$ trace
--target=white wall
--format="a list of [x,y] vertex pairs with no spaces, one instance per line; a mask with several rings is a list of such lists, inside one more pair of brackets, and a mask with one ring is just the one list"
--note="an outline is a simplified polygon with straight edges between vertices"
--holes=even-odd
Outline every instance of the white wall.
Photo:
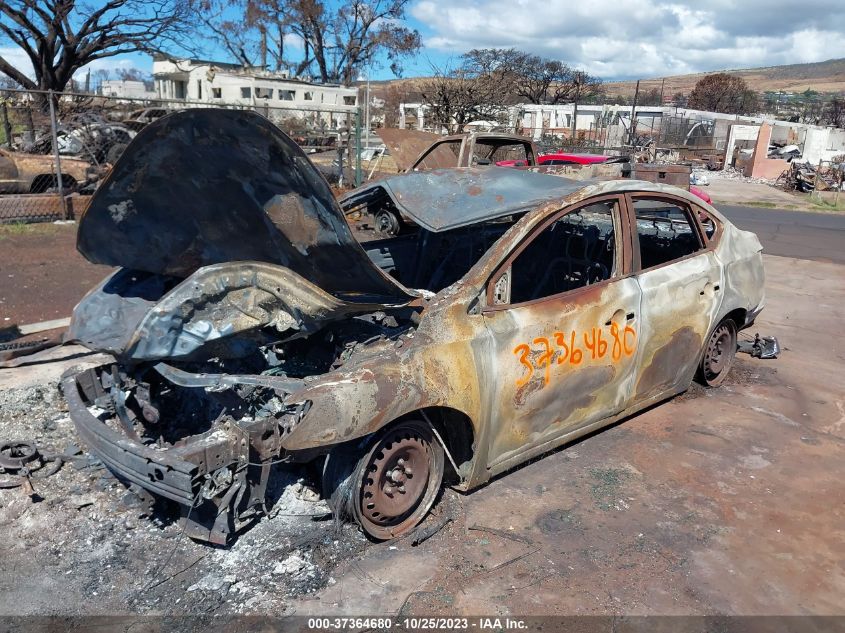
[[737,141],[756,141],[760,127],[757,125],[735,124],[731,126],[726,147],[726,154],[724,166],[726,168],[729,166],[733,158],[734,149]]

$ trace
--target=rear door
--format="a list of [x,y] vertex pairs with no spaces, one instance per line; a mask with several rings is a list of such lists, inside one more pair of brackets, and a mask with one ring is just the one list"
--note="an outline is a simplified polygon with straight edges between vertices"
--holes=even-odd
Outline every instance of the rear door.
[[548,443],[573,430],[619,412],[627,405],[633,378],[636,338],[625,332],[636,327],[640,301],[639,286],[630,274],[629,248],[625,247],[626,235],[620,231],[622,205],[620,196],[604,196],[549,215],[511,254],[492,277],[488,287],[487,307],[483,312],[496,358],[490,380],[491,408],[491,429],[487,460],[490,467],[513,458],[534,447]]
[[637,377],[631,404],[655,399],[686,388],[693,376],[705,341],[710,331],[720,303],[723,283],[721,266],[703,236],[692,205],[681,198],[660,194],[645,193],[626,196],[632,230],[635,277],[642,294],[642,315],[638,339]]

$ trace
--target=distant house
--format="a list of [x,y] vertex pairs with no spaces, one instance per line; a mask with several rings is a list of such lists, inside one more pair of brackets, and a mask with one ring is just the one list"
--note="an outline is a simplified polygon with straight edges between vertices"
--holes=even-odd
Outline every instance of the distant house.
[[321,124],[336,128],[351,124],[351,115],[357,112],[358,89],[332,84],[320,84],[288,76],[287,72],[274,72],[258,67],[249,67],[221,62],[191,59],[181,60],[164,57],[155,57],[153,65],[153,74],[157,96],[162,99],[177,100],[206,105],[227,105],[252,107],[275,120],[293,117],[301,118],[313,124]]
[[99,94],[109,97],[124,98],[152,99],[157,97],[155,90],[149,90],[143,81],[133,80],[103,80],[100,85]]

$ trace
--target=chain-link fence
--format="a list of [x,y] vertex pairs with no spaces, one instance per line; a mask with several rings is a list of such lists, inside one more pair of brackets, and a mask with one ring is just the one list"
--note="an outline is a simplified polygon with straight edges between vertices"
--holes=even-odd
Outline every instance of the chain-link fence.
[[143,99],[76,93],[59,93],[3,89],[0,93],[0,223],[49,221],[75,218],[86,208],[91,195],[130,142],[145,126],[170,113],[190,108],[209,107],[257,111],[268,118],[299,144],[330,182],[340,184],[359,184],[362,179],[360,114],[357,105],[270,105],[271,99],[257,94],[254,103],[227,103],[164,99]]

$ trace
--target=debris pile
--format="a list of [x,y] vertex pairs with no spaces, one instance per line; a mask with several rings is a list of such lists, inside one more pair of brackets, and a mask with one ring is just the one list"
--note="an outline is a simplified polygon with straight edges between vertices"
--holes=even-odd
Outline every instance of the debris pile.
[[776,184],[787,190],[794,190],[808,193],[813,191],[842,190],[845,173],[845,166],[841,163],[832,162],[815,167],[809,163],[802,163],[792,162],[789,169],[785,170],[777,180]]
[[[0,528],[4,535],[4,565],[16,573],[0,581],[0,608],[5,614],[78,614],[95,612],[126,613],[187,614],[213,612],[217,614],[290,613],[296,596],[308,596],[334,582],[335,567],[355,559],[369,542],[355,526],[327,520],[327,506],[316,497],[307,472],[282,465],[274,467],[267,499],[272,518],[266,516],[243,532],[230,548],[216,548],[192,541],[184,534],[178,513],[169,503],[147,504],[117,480],[80,446],[61,395],[54,385],[0,390],[0,425],[6,438],[27,438],[26,443],[10,442],[0,455],[30,463],[33,495],[21,488],[0,490]],[[51,476],[37,479],[55,464],[65,464]],[[45,463],[41,469],[33,468],[38,458]]]
[[745,176],[741,171],[731,166],[727,166],[720,172],[718,172],[718,177],[733,180],[738,180],[746,183],[759,184],[775,185],[776,181],[771,179],[752,177]]

